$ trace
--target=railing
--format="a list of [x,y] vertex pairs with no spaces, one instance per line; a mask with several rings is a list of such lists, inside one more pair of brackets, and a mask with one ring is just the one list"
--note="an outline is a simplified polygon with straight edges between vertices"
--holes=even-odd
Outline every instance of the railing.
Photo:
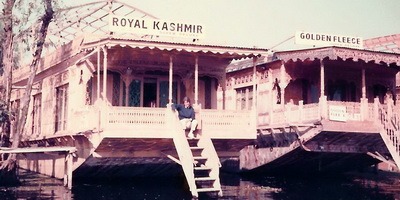
[[149,128],[154,129],[165,129],[166,121],[167,117],[166,116],[166,108],[155,108],[121,107],[109,107],[107,113],[105,127],[110,128],[120,128],[141,129],[145,129]]
[[[380,104],[376,99],[374,103],[367,103],[367,100],[365,98],[365,103],[355,102],[327,101],[325,103],[323,107],[321,103],[316,103],[303,105],[301,100],[299,103],[299,105],[287,104],[277,109],[268,112],[262,113],[263,114],[258,116],[261,117],[268,118],[265,120],[257,120],[260,122],[259,125],[280,125],[292,123],[304,123],[316,121],[323,119],[335,120],[344,121],[375,121],[377,118],[377,112],[375,104]],[[380,105],[385,109],[387,109],[387,105]],[[323,113],[328,114],[324,117]],[[322,106],[324,110],[320,107]]]
[[[171,110],[168,108],[121,107],[109,106],[104,105],[99,111],[95,106],[86,108],[81,111],[76,111],[73,117],[71,117],[71,124],[79,124],[87,130],[93,130],[98,128],[101,130],[111,130],[132,131],[140,132],[142,134],[153,133],[159,131],[165,133],[169,131],[166,128],[168,123],[172,120],[167,113]],[[215,110],[213,109],[201,109],[196,115],[200,122],[199,126],[202,134],[208,134],[208,137],[213,138],[217,137],[218,138],[224,137],[229,138],[251,138],[252,136],[256,137],[256,131],[253,120],[254,118],[250,111]]]
[[400,165],[400,118],[399,113],[395,112],[399,110],[399,108],[393,107],[393,104],[392,104],[389,106],[379,106],[378,111],[378,113],[379,117],[378,117],[381,127],[380,133],[382,138],[398,168]]
[[317,103],[313,103],[315,104],[297,105],[289,104],[291,105],[285,105],[285,108],[281,108],[277,110],[273,110],[272,112],[272,116],[270,116],[270,123],[271,125],[275,125],[291,123],[302,123],[314,121],[318,120],[322,117],[321,116],[319,112],[319,104]]
[[256,123],[254,118],[254,123],[252,121],[254,117],[252,116],[251,111],[243,111],[227,110],[205,109],[201,109],[202,133],[210,133],[209,137],[238,137],[254,135],[256,138],[256,130],[254,125],[252,124]]

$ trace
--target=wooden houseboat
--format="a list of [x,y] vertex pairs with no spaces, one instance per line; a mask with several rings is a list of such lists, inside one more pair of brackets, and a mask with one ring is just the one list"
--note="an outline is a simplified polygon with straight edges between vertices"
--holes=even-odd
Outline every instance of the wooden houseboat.
[[[256,137],[256,122],[255,111],[230,109],[224,108],[224,85],[227,67],[232,60],[248,58],[256,59],[268,52],[263,49],[234,47],[198,44],[190,38],[183,41],[176,38],[112,32],[108,31],[108,18],[112,15],[144,19],[156,19],[153,16],[129,5],[116,1],[101,1],[65,10],[66,21],[59,21],[50,25],[48,40],[56,44],[61,44],[43,57],[35,78],[29,114],[19,149],[3,150],[2,153],[19,153],[19,166],[31,170],[58,178],[64,178],[65,184],[71,187],[73,177],[87,176],[105,177],[160,176],[183,173],[193,196],[197,196],[199,192],[216,192],[222,194],[219,179],[219,168],[232,160],[237,160],[241,149],[253,142]],[[196,112],[196,117],[199,122],[196,132],[199,138],[188,140],[176,114],[171,108],[171,103],[179,103],[185,95],[190,97]],[[29,73],[28,69],[21,67],[14,72],[12,97],[13,107],[17,112]]]
[[[257,102],[257,126],[258,134],[257,143],[246,147],[241,151],[240,162],[240,168],[245,172],[311,174],[317,172],[342,172],[361,168],[383,162],[399,166],[400,162],[399,152],[399,127],[399,107],[394,100],[394,96],[396,85],[396,75],[399,71],[400,61],[400,54],[347,48],[341,47],[323,47],[308,49],[276,52],[262,62],[255,63],[256,68],[252,67],[253,60],[247,60],[231,64],[228,68],[226,87],[226,106],[230,109],[244,110],[251,109],[251,103],[255,98]],[[255,88],[253,81],[257,82]]]

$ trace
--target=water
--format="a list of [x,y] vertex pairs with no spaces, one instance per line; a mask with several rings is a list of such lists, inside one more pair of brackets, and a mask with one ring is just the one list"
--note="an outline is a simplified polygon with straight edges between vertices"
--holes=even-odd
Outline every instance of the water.
[[[369,173],[338,176],[314,177],[300,177],[296,178],[290,177],[245,177],[236,175],[224,174],[221,175],[221,182],[224,196],[217,199],[235,199],[262,200],[266,199],[277,200],[301,199],[310,200],[338,200],[336,199],[345,200],[376,200],[374,199],[385,200],[400,199],[400,175],[383,172],[376,174]],[[25,199],[80,199],[84,200],[97,199],[116,199],[120,200],[127,199],[155,199],[160,200],[164,199],[168,200],[173,199],[192,199],[189,191],[183,178],[153,178],[126,180],[103,180],[99,181],[81,180],[75,180],[72,190],[69,190],[62,185],[62,181],[25,171],[21,171],[22,185],[17,187],[0,187],[0,200]],[[213,199],[212,197],[201,195],[198,199]]]

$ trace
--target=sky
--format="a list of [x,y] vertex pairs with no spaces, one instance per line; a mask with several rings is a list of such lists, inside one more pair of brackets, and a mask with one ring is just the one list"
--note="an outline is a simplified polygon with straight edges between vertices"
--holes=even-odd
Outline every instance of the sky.
[[[119,0],[138,8],[160,19],[167,20],[201,24],[205,30],[206,34],[201,43],[213,45],[222,45],[244,47],[253,47],[270,49],[275,46],[274,50],[286,50],[306,47],[304,45],[294,44],[294,39],[287,40],[295,35],[296,31],[301,31],[359,37],[365,39],[395,34],[400,34],[400,0],[337,0],[333,1],[323,0],[209,0]],[[78,5],[94,0],[82,0],[76,1],[64,0],[65,5]]]

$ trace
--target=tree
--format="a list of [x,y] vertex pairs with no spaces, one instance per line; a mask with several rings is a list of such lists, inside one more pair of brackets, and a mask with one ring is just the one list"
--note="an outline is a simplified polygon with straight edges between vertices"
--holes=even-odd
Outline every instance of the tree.
[[[27,34],[32,37],[31,44],[28,40],[24,40],[27,45],[27,52],[32,52],[32,60],[29,65],[30,72],[24,94],[21,100],[22,107],[16,120],[16,130],[13,136],[11,148],[18,148],[21,138],[21,136],[24,132],[24,127],[26,123],[32,88],[33,83],[46,39],[48,27],[54,16],[53,4],[57,1],[49,0],[37,0],[41,2],[34,2],[22,0],[6,0],[3,11],[4,33],[3,34],[2,52],[3,56],[2,60],[3,72],[3,91],[1,94],[1,99],[3,99],[5,103],[5,108],[6,112],[10,110],[10,99],[12,87],[12,70],[14,66],[15,57],[14,56],[15,44],[21,40],[16,40],[16,24],[28,24],[27,21],[33,17],[38,19],[30,27],[19,26],[23,30],[18,30],[19,37],[23,34]],[[1,164],[0,169],[4,172],[15,171],[16,167],[16,154],[10,154],[5,161]],[[6,127],[6,135],[10,136],[10,129]],[[11,117],[8,115],[6,123],[10,124]],[[13,12],[24,10],[27,12]],[[35,14],[39,14],[39,16],[35,16]]]

